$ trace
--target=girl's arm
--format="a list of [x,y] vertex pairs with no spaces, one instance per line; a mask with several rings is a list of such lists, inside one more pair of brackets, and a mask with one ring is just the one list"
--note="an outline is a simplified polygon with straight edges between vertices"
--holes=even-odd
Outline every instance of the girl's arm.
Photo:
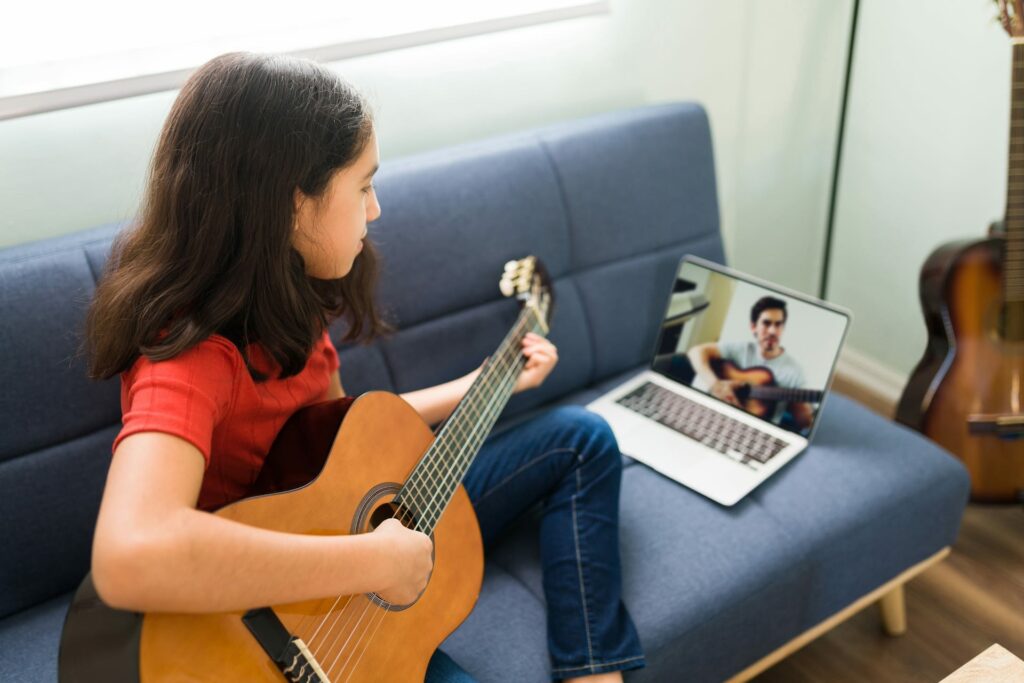
[[[413,407],[428,424],[434,425],[448,417],[465,394],[480,371],[479,368],[465,376],[444,384],[399,395]],[[322,400],[331,400],[344,397],[345,393],[341,385],[340,371],[331,376],[329,387]]]
[[158,432],[142,432],[125,437],[114,454],[100,508],[92,552],[92,579],[101,598],[112,607],[137,611],[209,612],[238,610],[332,596],[386,590],[408,584],[410,577],[429,570],[430,537],[404,529],[345,536],[318,536],[271,531],[236,522],[195,509],[204,470],[204,456],[193,444],[176,436]]
[[408,402],[420,415],[426,423],[432,426],[437,424],[448,417],[464,396],[482,368],[478,368],[466,375],[446,383],[415,391],[400,394],[401,398]]
[[[478,368],[464,376],[446,383],[416,391],[400,394],[421,416],[432,427],[447,418],[462,399],[482,368]],[[513,393],[539,386],[554,367],[558,360],[557,349],[548,339],[529,332],[522,341],[523,353],[528,360],[518,380]]]

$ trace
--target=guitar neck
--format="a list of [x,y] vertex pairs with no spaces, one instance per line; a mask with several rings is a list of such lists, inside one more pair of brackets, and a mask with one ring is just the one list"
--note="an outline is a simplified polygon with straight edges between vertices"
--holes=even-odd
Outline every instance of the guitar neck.
[[1007,192],[1005,220],[1006,229],[1002,284],[1004,301],[1006,305],[1005,334],[1010,339],[1024,339],[1024,43],[1014,41],[1012,49],[1011,103],[1009,141]]
[[773,401],[813,402],[812,403],[820,402],[823,392],[819,390],[801,389],[795,389],[776,387],[769,387],[751,386],[749,394],[749,398],[758,400]]
[[496,351],[488,360],[466,394],[456,407],[396,497],[418,513],[417,529],[429,535],[433,529],[487,436],[509,399],[526,360],[521,351],[521,342],[528,332],[543,334],[546,330],[534,307],[527,305],[521,311],[519,317]]

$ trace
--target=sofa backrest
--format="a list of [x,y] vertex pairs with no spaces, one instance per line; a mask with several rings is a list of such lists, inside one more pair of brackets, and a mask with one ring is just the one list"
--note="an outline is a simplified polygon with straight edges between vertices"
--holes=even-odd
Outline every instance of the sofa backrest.
[[[559,349],[560,363],[541,388],[512,397],[505,419],[646,361],[653,347],[655,331],[679,257],[688,252],[723,261],[709,125],[701,106],[677,102],[614,112],[381,163],[376,183],[383,215],[369,230],[384,259],[378,299],[397,332],[368,346],[339,345],[345,391],[352,396],[374,388],[402,392],[446,381],[475,368],[497,345],[518,314],[517,303],[500,295],[497,285],[505,261],[533,253],[542,259],[552,277],[557,301],[549,335]],[[85,378],[85,360],[76,354],[84,313],[120,224],[0,250],[0,345],[5,358],[0,374],[0,511],[7,550],[0,559],[0,617],[75,588],[88,569],[92,535],[113,440],[120,428],[119,381],[93,382]],[[344,331],[340,323],[331,329],[337,344]]]

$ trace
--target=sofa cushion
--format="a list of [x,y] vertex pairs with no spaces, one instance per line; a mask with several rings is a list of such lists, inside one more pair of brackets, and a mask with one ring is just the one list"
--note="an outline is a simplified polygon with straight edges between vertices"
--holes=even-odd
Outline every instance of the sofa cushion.
[[[385,162],[377,178],[384,213],[371,229],[383,256],[379,302],[399,332],[370,347],[340,344],[344,325],[332,326],[332,336],[342,355],[344,387],[352,395],[376,388],[401,392],[443,382],[476,368],[496,347],[516,316],[516,305],[499,294],[497,283],[505,261],[532,253],[541,257],[550,271],[558,300],[552,321],[552,340],[560,347],[561,363],[539,390],[515,396],[505,411],[513,416],[641,361],[653,344],[653,330],[675,262],[687,251],[722,260],[708,125],[703,110],[695,104],[671,104],[606,114]],[[0,560],[0,576],[11,589],[0,595],[0,617],[73,588],[84,574],[110,447],[101,442],[114,436],[120,423],[119,381],[89,382],[79,348],[85,309],[105,266],[113,237],[124,223],[1,250],[0,341],[8,359],[0,378],[0,483],[6,492],[4,510],[15,529],[53,531],[54,543],[19,543],[17,551]],[[594,168],[615,158],[622,168]],[[56,513],[35,521],[43,509]]]
[[57,596],[12,616],[0,620],[0,651],[3,655],[0,659],[0,679],[6,683],[47,683],[57,681],[57,663],[60,639],[65,617],[73,596],[73,591]]
[[556,171],[570,233],[570,265],[574,273],[605,264],[678,246],[682,239],[697,241],[710,236],[720,243],[717,197],[709,125],[703,108],[692,104],[671,103],[617,111],[540,129],[535,133]]
[[[377,179],[383,215],[369,228],[383,259],[379,302],[400,330],[379,344],[383,360],[376,372],[350,379],[343,369],[346,392],[355,393],[385,387],[404,392],[442,382],[474,369],[496,346],[513,321],[516,309],[499,294],[498,283],[505,261],[533,254],[541,258],[554,281],[556,301],[550,337],[560,350],[560,364],[539,392],[514,397],[505,412],[512,415],[641,363],[648,357],[679,259],[687,252],[723,262],[709,127],[703,109],[693,104],[672,103],[609,113],[426,153],[383,164]],[[345,328],[339,321],[331,330],[338,345]],[[348,351],[360,347],[340,345],[343,365]]]
[[817,551],[807,558],[813,565],[814,580],[805,587],[809,620],[814,623],[831,615],[861,595],[954,542],[969,494],[969,476],[961,462],[921,435],[891,421],[884,420],[860,404],[839,395],[831,395],[821,411],[826,418],[815,437],[813,447],[751,493],[751,500],[789,533]]
[[[634,618],[649,665],[629,674],[629,681],[719,681],[733,675],[955,540],[970,484],[966,471],[958,461],[928,440],[886,420],[841,395],[832,394],[821,409],[821,424],[811,447],[732,508],[719,505],[630,458],[625,458],[620,517],[625,604]],[[522,634],[476,628],[468,619],[441,647],[483,683],[509,680],[542,682],[549,678],[529,675],[518,661],[520,654],[503,647],[504,640],[521,638]],[[484,593],[506,590],[507,582],[491,583],[491,572],[514,577],[538,605],[544,605],[538,543],[540,505],[535,505],[513,526],[488,559]],[[638,371],[641,366],[557,401],[584,405]],[[535,410],[503,421],[495,428],[500,432],[535,415]],[[543,632],[546,626],[543,609],[529,628]],[[501,671],[515,672],[516,678],[502,678]],[[501,604],[497,596],[486,604]]]
[[[620,517],[625,599],[649,659],[647,668],[630,673],[630,681],[663,681],[679,675],[696,682],[727,678],[954,540],[970,485],[964,467],[931,442],[874,414],[841,395],[831,395],[822,411],[820,427],[812,446],[737,505],[725,509],[626,456]],[[488,557],[482,594],[470,617],[440,646],[482,683],[512,681],[549,681],[546,659],[521,655],[546,653],[546,623],[537,538],[540,506],[536,505],[510,528]],[[0,650],[14,655],[0,659],[0,680],[54,680],[59,632],[70,593],[0,621]],[[637,371],[639,367],[556,402],[585,404]],[[503,421],[495,430],[500,432],[537,414],[534,410]]]

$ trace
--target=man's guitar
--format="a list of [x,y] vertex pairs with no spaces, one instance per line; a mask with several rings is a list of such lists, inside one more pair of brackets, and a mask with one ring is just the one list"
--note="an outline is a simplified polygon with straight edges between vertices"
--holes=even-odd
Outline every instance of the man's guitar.
[[476,516],[461,480],[509,398],[525,362],[520,343],[528,331],[546,335],[554,298],[545,268],[533,257],[507,263],[501,287],[506,297],[515,294],[523,304],[518,319],[436,436],[408,403],[392,393],[379,391],[315,404],[296,412],[281,430],[250,496],[212,512],[225,518],[266,529],[299,534],[343,535],[369,532],[391,516],[433,537],[434,567],[426,588],[414,602],[402,605],[390,604],[375,594],[345,595],[236,612],[208,614],[132,613],[108,608],[98,597],[88,574],[75,596],[64,625],[59,656],[59,678],[62,683],[92,683],[96,681],[422,681],[434,650],[469,614],[478,597],[483,575],[483,548]]
[[777,386],[774,375],[769,368],[758,366],[742,369],[732,362],[718,357],[710,361],[711,368],[719,379],[743,382],[733,390],[742,408],[748,412],[762,418],[773,416],[779,401],[817,403],[821,401],[824,391],[799,388],[784,388]]
[[1014,1],[1012,17],[1004,0],[999,3],[1002,24],[1011,37],[1012,55],[1008,163],[1004,231],[992,231],[987,239],[951,241],[934,249],[920,271],[919,294],[929,339],[923,354],[908,381],[895,412],[897,420],[925,434],[959,458],[971,475],[971,499],[977,502],[1006,503],[1024,500],[1024,412],[1021,379],[1024,374],[1024,143],[1024,18],[1021,14],[1022,3]]

